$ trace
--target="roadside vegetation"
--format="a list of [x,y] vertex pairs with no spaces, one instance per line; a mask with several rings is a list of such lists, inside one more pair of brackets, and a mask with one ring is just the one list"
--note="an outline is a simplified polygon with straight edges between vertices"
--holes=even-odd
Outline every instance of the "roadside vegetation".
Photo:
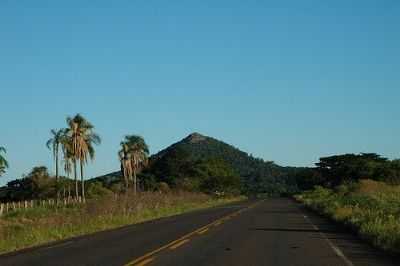
[[[85,167],[95,159],[95,147],[102,142],[93,125],[81,114],[66,118],[66,128],[50,130],[51,136],[46,144],[54,161],[54,176],[43,166],[33,167],[31,172],[0,187],[0,253],[39,244],[149,220],[243,199],[240,195],[256,196],[287,195],[297,194],[296,198],[311,208],[347,225],[376,246],[391,252],[400,252],[400,160],[390,160],[373,153],[335,155],[320,159],[315,168],[282,167],[270,162],[259,159],[221,141],[195,133],[150,157],[149,147],[143,137],[133,134],[127,135],[121,139],[119,153],[110,156],[118,156],[120,171],[90,179],[85,174]],[[5,158],[6,150],[0,146],[0,176],[11,166]],[[53,202],[46,206],[40,202]]]
[[359,236],[380,249],[394,253],[400,253],[400,205],[399,160],[390,161],[375,154],[362,154],[360,155],[345,155],[322,158],[316,169],[309,173],[308,178],[302,178],[303,185],[308,186],[317,185],[314,187],[294,197],[298,200],[314,210],[338,222],[342,223],[359,234]]
[[114,194],[100,198],[89,200],[84,204],[73,204],[66,206],[40,207],[24,210],[23,209],[10,212],[0,218],[0,253],[4,253],[63,239],[92,233],[105,230],[138,223],[163,217],[181,214],[187,212],[216,206],[245,199],[244,197],[229,197],[219,198],[200,193],[182,192],[143,192],[135,194],[131,193],[125,194]]
[[362,180],[360,182],[346,185],[342,185],[334,189],[319,187],[312,191],[306,192],[296,197],[307,206],[339,222],[343,223],[357,232],[360,236],[379,248],[396,253],[400,253],[400,186],[391,186],[384,183],[370,180]]
[[[110,229],[186,212],[215,206],[245,199],[242,195],[242,179],[232,166],[221,157],[212,155],[194,159],[181,149],[173,149],[161,156],[149,157],[149,148],[143,137],[132,134],[126,136],[121,140],[119,153],[111,156],[118,156],[120,163],[119,170],[112,179],[104,178],[89,179],[85,175],[85,166],[95,160],[95,146],[100,144],[101,140],[94,127],[84,116],[79,114],[66,118],[66,127],[49,131],[51,136],[46,144],[54,161],[54,175],[44,166],[37,166],[21,178],[8,182],[6,186],[0,188],[0,254],[50,242]],[[9,165],[5,157],[5,149],[0,146],[0,175],[4,174]]]

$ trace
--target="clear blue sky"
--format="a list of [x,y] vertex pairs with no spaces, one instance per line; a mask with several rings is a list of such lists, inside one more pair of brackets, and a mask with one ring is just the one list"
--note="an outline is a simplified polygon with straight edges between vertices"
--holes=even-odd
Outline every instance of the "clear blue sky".
[[0,179],[0,185],[27,172],[35,165],[45,165],[52,169],[51,153],[44,147],[51,128],[65,127],[65,117],[80,112],[96,125],[96,129],[103,139],[103,144],[97,150],[97,160],[88,169],[89,177],[118,169],[117,151],[120,140],[126,133],[138,133],[145,137],[153,153],[195,131],[221,139],[257,156],[283,165],[310,166],[322,156],[348,152],[378,152],[390,158],[400,158],[400,31],[400,2],[396,0],[366,0],[304,1],[292,0],[268,1],[243,0],[165,1],[157,0],[101,1],[2,0],[0,4],[0,110],[2,117],[0,144],[8,149],[8,157],[11,167],[6,175]]

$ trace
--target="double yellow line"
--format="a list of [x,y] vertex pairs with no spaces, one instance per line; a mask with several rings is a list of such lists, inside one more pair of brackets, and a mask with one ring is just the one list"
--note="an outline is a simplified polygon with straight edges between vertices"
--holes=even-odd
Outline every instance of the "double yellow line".
[[190,233],[183,236],[182,237],[156,249],[126,264],[125,266],[142,266],[146,265],[154,260],[153,256],[158,253],[167,249],[174,250],[190,241],[189,237],[190,238],[195,235],[201,235],[207,232],[211,227],[220,225],[224,222],[240,214],[246,210],[253,208],[261,202],[256,203],[251,205],[246,208],[242,209],[238,211],[221,218],[194,231]]

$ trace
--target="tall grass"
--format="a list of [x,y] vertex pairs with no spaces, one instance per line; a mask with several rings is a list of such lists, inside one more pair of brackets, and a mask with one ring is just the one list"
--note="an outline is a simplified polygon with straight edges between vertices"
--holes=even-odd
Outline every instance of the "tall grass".
[[161,193],[140,193],[136,196],[131,195],[113,196],[97,200],[90,201],[84,205],[78,205],[63,207],[40,207],[24,210],[19,210],[11,212],[0,218],[0,253],[9,252],[36,245],[91,233],[137,223],[168,216],[175,215],[198,209],[211,207],[230,202],[243,199],[242,197],[230,198],[214,198],[203,194],[186,192],[162,194]]
[[385,183],[368,180],[363,180],[358,183],[342,185],[333,190],[325,188],[319,187],[312,191],[309,191],[297,196],[296,198],[311,208],[332,218],[337,221],[345,224],[358,232],[361,237],[367,240],[374,245],[384,250],[396,253],[400,253],[400,186],[393,186]]

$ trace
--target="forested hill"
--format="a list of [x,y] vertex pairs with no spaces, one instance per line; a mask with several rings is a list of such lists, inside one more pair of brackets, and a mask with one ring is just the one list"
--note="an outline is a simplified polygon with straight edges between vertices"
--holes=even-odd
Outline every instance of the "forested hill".
[[188,158],[188,160],[194,161],[209,158],[221,158],[231,165],[240,176],[248,176],[252,174],[254,170],[261,167],[270,169],[271,168],[278,167],[272,162],[266,162],[260,159],[257,159],[238,149],[233,146],[213,138],[202,135],[198,133],[194,133],[163,150],[151,157],[151,161],[159,160],[163,157],[169,155],[176,150],[182,150]]
[[[235,147],[224,142],[211,137],[205,136],[198,133],[194,133],[150,157],[150,161],[149,165],[144,172],[139,175],[139,179],[144,189],[151,189],[155,187],[157,183],[162,182],[166,183],[171,187],[180,187],[185,189],[194,190],[210,191],[214,189],[233,190],[240,189],[241,193],[254,194],[261,194],[265,193],[270,195],[286,193],[291,193],[297,190],[297,184],[295,180],[296,174],[304,168],[286,167],[282,167],[271,161],[265,161],[259,158],[255,158],[247,153]],[[99,181],[108,187],[122,179],[121,172],[116,172],[91,180],[94,181]],[[240,187],[237,183],[236,177],[241,178]],[[215,180],[210,180],[210,178],[215,178]]]
[[[282,167],[272,162],[256,158],[228,144],[213,138],[194,133],[154,155],[150,157],[148,166],[138,174],[139,187],[143,190],[158,190],[162,188],[172,188],[209,193],[217,193],[236,194],[240,193],[253,194],[267,194],[274,195],[297,191],[297,185],[296,178],[301,178],[300,184],[307,187],[310,182],[310,176],[314,177],[313,172],[301,172],[302,168]],[[50,175],[46,167],[34,167],[26,177],[8,182],[6,186],[0,188],[0,201],[4,202],[31,199],[42,199],[54,197],[58,186],[63,188],[63,193],[69,195],[74,185],[72,179],[61,177],[57,185],[55,177]],[[87,181],[88,195],[95,195],[111,191],[116,192],[124,191],[123,177],[121,171],[117,171]]]
[[296,189],[293,179],[294,173],[299,169],[290,167],[282,167],[277,165],[271,161],[265,161],[259,158],[255,158],[247,153],[240,150],[233,146],[216,139],[202,135],[198,133],[194,133],[154,155],[150,158],[152,162],[163,161],[164,157],[173,156],[178,151],[184,154],[187,160],[194,161],[203,160],[211,158],[216,158],[221,159],[228,163],[242,179],[246,190],[259,193],[269,193],[271,194],[289,192]]

